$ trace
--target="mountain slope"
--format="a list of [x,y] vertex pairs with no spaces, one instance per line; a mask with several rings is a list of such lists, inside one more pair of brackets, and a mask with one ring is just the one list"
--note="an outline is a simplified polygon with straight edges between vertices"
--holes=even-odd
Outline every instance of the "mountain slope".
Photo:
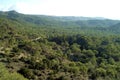
[[39,25],[45,25],[50,26],[48,25],[56,26],[60,25],[58,26],[65,26],[63,27],[73,25],[75,27],[109,27],[109,26],[117,24],[119,21],[115,20],[102,19],[100,18],[101,19],[97,18],[81,17],[58,17],[52,16],[36,15],[26,15],[18,13],[14,11],[11,11],[7,12],[0,12],[0,16],[3,17],[10,19],[16,20],[24,22],[31,23]]
[[89,18],[82,19],[70,17],[56,17],[52,16],[36,15],[27,15],[18,13],[14,11],[9,11],[11,12],[0,12],[0,69],[0,75],[0,79],[3,80],[21,80],[25,79],[32,80],[119,80],[120,78],[120,34],[114,32],[119,31],[119,21],[110,20],[102,19],[87,19]]
[[115,32],[113,33],[119,34],[120,32],[120,23],[113,25],[110,27],[109,26],[109,30]]

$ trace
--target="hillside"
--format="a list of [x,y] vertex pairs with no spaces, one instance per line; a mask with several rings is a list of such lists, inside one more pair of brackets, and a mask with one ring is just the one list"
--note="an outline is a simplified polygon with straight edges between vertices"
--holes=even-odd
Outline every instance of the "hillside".
[[51,25],[55,25],[54,26],[58,25],[60,26],[64,26],[64,27],[68,25],[74,25],[76,27],[85,27],[83,26],[88,27],[100,27],[98,26],[103,27],[109,27],[109,26],[117,24],[119,21],[115,20],[111,20],[103,18],[99,18],[95,17],[97,18],[83,17],[75,17],[69,16],[67,17],[63,16],[57,17],[59,16],[54,16],[38,15],[27,15],[18,13],[15,11],[11,11],[7,12],[0,12],[0,16],[6,18],[20,21],[25,22],[36,24],[41,25],[49,25],[47,26]]
[[11,11],[7,12],[0,12],[0,69],[0,80],[119,80],[120,78],[120,32],[119,34],[120,28],[119,30],[120,21],[118,20],[111,20],[103,18],[99,18],[77,17],[59,17],[55,16],[35,15],[27,15],[15,12],[16,11]]

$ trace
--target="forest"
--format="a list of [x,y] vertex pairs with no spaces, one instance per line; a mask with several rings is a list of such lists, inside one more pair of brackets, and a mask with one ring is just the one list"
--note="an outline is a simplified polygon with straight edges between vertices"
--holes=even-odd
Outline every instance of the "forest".
[[37,15],[27,15],[19,13],[15,11],[2,12],[1,10],[0,15],[0,69],[0,80],[120,80],[120,21],[118,20],[102,19],[97,18],[81,17],[75,17],[71,16],[67,17],[63,16],[59,17],[55,16]]

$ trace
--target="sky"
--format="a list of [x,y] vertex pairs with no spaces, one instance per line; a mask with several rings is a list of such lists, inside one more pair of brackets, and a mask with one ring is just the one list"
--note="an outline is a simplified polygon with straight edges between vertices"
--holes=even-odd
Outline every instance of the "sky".
[[120,21],[120,0],[0,0],[0,11],[4,11],[15,10],[18,12],[26,14],[33,14],[46,15],[63,16],[76,16],[93,17],[101,17],[113,19],[119,19]]

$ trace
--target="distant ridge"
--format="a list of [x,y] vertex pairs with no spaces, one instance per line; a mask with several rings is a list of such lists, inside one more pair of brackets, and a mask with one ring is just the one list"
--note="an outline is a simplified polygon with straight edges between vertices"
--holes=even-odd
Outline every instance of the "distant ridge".
[[16,12],[18,11],[12,10],[10,11],[4,11],[6,12],[0,11],[0,17],[2,18],[6,18],[11,20],[18,21],[22,23],[24,23],[22,22],[30,24],[34,25],[33,24],[35,25],[44,26],[44,25],[57,27],[58,26],[67,27],[71,27],[69,26],[74,27],[108,27],[118,24],[120,21],[118,20],[113,20],[101,17],[84,17],[68,16],[57,16],[41,15],[29,15]]
[[[37,16],[41,16],[54,17],[66,20],[71,20],[69,21],[74,20],[96,20],[94,19],[99,20],[104,20],[108,18],[100,17],[91,17],[77,16],[59,16],[45,15],[36,15]],[[22,14],[24,13],[20,13],[14,10],[10,10],[12,11],[0,11],[2,13],[17,13]],[[27,15],[34,15],[36,14],[24,14]]]

